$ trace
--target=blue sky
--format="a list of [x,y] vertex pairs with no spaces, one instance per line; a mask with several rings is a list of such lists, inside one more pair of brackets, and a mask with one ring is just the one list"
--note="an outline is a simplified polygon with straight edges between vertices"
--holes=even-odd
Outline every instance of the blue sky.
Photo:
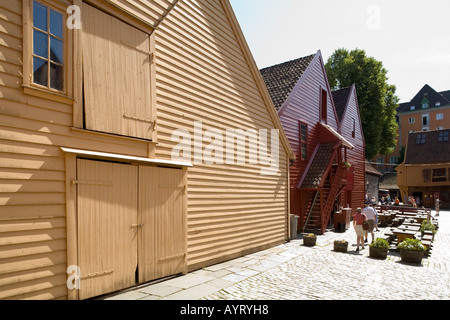
[[321,50],[325,63],[336,48],[356,49],[364,49],[367,55],[383,62],[384,67],[388,70],[389,83],[396,85],[400,102],[408,102],[426,83],[438,91],[450,90],[450,0],[323,0],[317,1],[295,0],[230,0],[238,20],[257,64],[261,68],[305,56]]

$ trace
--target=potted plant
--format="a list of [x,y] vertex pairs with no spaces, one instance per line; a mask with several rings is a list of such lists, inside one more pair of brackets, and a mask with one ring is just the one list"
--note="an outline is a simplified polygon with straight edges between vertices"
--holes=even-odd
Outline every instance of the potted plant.
[[434,239],[434,236],[436,232],[436,227],[427,220],[424,220],[422,223],[420,230],[420,231],[423,237],[424,233],[425,235],[425,231],[428,231],[432,233]]
[[303,244],[306,246],[315,246],[316,244],[316,240],[317,238],[315,234],[309,233],[311,234],[304,235],[303,240]]
[[334,243],[334,251],[341,252],[347,252],[348,246],[348,242],[345,240],[335,240]]
[[389,248],[389,242],[386,240],[382,238],[377,238],[373,243],[369,245],[369,256],[373,258],[380,259],[386,259]]
[[400,251],[401,260],[405,262],[408,262],[420,264],[425,253],[426,249],[426,247],[424,246],[420,240],[411,238],[409,238],[400,243],[398,247]]

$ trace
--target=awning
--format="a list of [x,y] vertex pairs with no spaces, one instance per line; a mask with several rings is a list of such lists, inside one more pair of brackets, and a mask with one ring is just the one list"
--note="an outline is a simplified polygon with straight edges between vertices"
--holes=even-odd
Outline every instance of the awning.
[[342,142],[343,146],[344,146],[350,149],[354,149],[356,147],[349,142],[341,135],[335,130],[331,127],[330,126],[320,122],[321,125],[333,135],[339,140]]
[[128,163],[138,163],[150,165],[160,165],[178,167],[194,167],[191,163],[166,160],[150,159],[146,158],[123,155],[107,153],[86,150],[76,149],[61,147],[61,150],[66,153],[75,154],[79,156],[85,156],[91,158],[91,159],[108,160],[118,161]]

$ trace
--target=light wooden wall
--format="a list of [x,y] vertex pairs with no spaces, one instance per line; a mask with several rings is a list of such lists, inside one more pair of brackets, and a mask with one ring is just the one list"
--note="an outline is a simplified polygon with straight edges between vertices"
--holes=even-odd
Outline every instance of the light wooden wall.
[[148,156],[149,144],[144,141],[109,135],[95,134],[73,128],[72,100],[64,99],[67,103],[50,100],[34,95],[25,95],[22,87],[23,45],[22,0],[0,0],[0,7],[0,299],[67,299],[66,202],[66,192],[65,188],[66,168],[64,155],[59,148],[63,146],[144,157]]
[[[186,1],[179,2],[157,31],[156,40],[158,138],[157,157],[169,158],[174,144],[171,140],[171,133],[178,128],[187,129],[193,137],[194,121],[202,121],[204,130],[217,129],[223,133],[227,129],[245,129],[274,128],[273,122],[269,116],[264,102],[226,15],[220,0]],[[276,243],[281,243],[286,239],[288,196],[287,154],[282,148],[280,154],[280,170],[275,176],[260,176],[260,166],[242,165],[196,165],[188,171],[188,265],[191,270]]]
[[[0,299],[68,299],[66,268],[75,258],[72,225],[75,199],[73,191],[66,179],[76,178],[75,156],[66,159],[60,147],[66,147],[142,157],[153,155],[154,144],[143,140],[91,132],[74,127],[74,105],[78,101],[23,93],[23,42],[22,6],[27,0],[0,0]],[[194,121],[201,120],[205,129],[273,129],[274,125],[254,78],[220,0],[208,1],[185,0],[178,3],[156,33],[158,147],[155,156],[160,159],[169,159],[172,147],[171,136],[174,129],[185,128],[192,132]],[[187,181],[188,216],[187,220],[188,248],[187,260],[190,270],[284,242],[288,236],[288,161],[285,149],[280,147],[280,170],[274,176],[261,176],[260,165],[199,165],[189,170]],[[79,67],[76,53],[70,64]],[[143,6],[147,1],[132,1]],[[74,68],[75,78],[81,73]],[[79,41],[78,36],[73,35],[74,42]],[[169,1],[157,1],[169,5]],[[161,17],[168,12],[160,11]],[[117,0],[112,2],[131,3]]]

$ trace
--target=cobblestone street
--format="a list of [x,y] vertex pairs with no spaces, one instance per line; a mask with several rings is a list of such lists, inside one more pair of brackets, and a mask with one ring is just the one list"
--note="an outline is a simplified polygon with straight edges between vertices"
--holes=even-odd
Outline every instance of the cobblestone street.
[[[431,299],[435,300],[450,299],[450,212],[441,212],[440,221],[440,228],[436,236],[431,256],[423,259],[422,265],[418,266],[401,262],[399,253],[389,252],[387,260],[377,260],[368,257],[369,253],[368,244],[363,251],[356,252],[356,238],[352,227],[344,234],[330,232],[326,235],[318,238],[318,246],[306,249],[304,253],[276,267],[249,278],[211,295],[206,299],[248,299],[267,300],[278,299],[282,300],[305,299],[333,300],[337,299],[352,300],[368,300],[372,299],[385,300],[391,299],[406,300],[416,299],[421,300]],[[349,251],[345,253],[333,252],[333,241],[338,239],[346,239],[349,243]],[[301,249],[302,240],[295,240],[283,246],[289,248],[294,252]],[[383,233],[387,229],[380,229],[380,232],[375,232],[375,237]],[[280,253],[284,250],[279,246]]]
[[[329,231],[324,235],[317,238],[317,245],[313,247],[305,247],[301,238],[267,250],[192,272],[186,275],[147,285],[104,298],[108,300],[261,300],[421,300],[450,300],[450,211],[441,211],[439,219],[439,229],[435,237],[431,256],[424,258],[421,265],[403,263],[398,252],[390,251],[386,260],[378,260],[369,257],[369,248],[367,244],[364,250],[356,252],[356,237],[352,226],[344,233]],[[343,239],[349,242],[348,253],[342,253],[333,251],[333,241]],[[375,232],[375,237],[382,236],[387,229],[380,228],[380,232]]]

